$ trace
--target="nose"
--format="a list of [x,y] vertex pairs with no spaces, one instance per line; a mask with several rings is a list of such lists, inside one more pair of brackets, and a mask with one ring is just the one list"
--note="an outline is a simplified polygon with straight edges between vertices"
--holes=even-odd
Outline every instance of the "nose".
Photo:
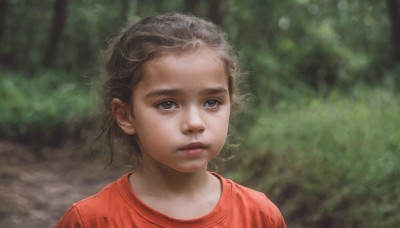
[[182,132],[185,134],[194,134],[201,133],[205,131],[205,124],[201,114],[201,112],[198,108],[194,107],[190,107],[184,114],[182,120]]

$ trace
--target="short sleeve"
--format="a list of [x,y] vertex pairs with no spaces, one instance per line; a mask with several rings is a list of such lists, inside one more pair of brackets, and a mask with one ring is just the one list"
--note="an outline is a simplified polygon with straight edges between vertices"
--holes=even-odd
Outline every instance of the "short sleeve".
[[76,206],[73,205],[63,216],[59,221],[56,226],[56,228],[82,228],[84,227],[81,216]]

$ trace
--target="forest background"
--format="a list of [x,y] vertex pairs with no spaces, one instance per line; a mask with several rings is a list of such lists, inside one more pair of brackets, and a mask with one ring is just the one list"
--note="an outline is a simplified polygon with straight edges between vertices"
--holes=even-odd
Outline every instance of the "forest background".
[[[155,0],[95,0],[70,1],[66,0],[0,0],[0,140],[28,146],[28,152],[42,160],[40,147],[61,148],[69,141],[80,142],[95,134],[94,122],[99,114],[97,90],[101,64],[109,39],[117,35],[124,26],[147,16],[165,12],[184,12],[207,18],[222,27],[236,49],[247,76],[241,87],[249,94],[247,107],[234,117],[232,129],[236,132],[230,142],[233,158],[220,165],[221,172],[236,181],[264,192],[278,205],[290,227],[398,227],[400,221],[400,0],[334,0],[250,0],[246,1],[200,0],[169,1]],[[6,185],[16,176],[9,175],[12,155],[0,147],[1,159],[7,163],[0,168],[0,178],[11,180],[0,182]],[[16,220],[31,213],[2,203],[0,207],[0,220],[17,214]],[[62,205],[62,211],[66,210],[68,205]]]

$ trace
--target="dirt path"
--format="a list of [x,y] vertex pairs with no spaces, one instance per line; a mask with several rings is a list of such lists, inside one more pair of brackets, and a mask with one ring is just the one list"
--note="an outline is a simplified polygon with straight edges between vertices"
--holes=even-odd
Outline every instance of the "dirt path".
[[62,148],[47,148],[37,149],[35,154],[33,149],[26,145],[22,145],[0,140],[0,227],[54,227],[57,222],[62,215],[69,207],[74,202],[95,193],[111,181],[117,178],[129,169],[122,167],[113,167],[103,170],[104,166],[104,162],[92,161],[85,156],[83,151],[77,149],[72,145],[63,146]]

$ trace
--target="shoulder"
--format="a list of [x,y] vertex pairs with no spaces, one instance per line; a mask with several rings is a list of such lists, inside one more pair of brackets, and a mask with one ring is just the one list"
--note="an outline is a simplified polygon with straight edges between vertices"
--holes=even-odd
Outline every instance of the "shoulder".
[[105,208],[106,206],[110,206],[115,199],[118,194],[119,190],[118,189],[118,184],[119,180],[118,180],[109,184],[97,193],[96,194],[82,200],[73,204],[73,207],[77,208],[79,211],[84,212],[94,212],[92,211],[98,212]]
[[275,204],[271,202],[267,196],[263,193],[244,186],[231,181],[234,185],[236,189],[236,195],[235,193],[236,198],[242,199],[243,201],[247,202],[251,202],[254,207],[258,206],[262,208],[276,208]]
[[68,209],[68,210],[58,222],[56,226],[56,228],[74,227],[81,228],[79,227],[84,227],[84,224],[81,216],[78,210],[74,204],[73,206]]
[[246,217],[245,220],[249,220],[252,222],[252,226],[257,225],[255,226],[280,227],[286,227],[283,217],[280,211],[276,205],[263,193],[241,185],[229,179],[222,178],[225,186],[230,186],[232,193],[233,212],[238,214],[242,217]]
[[118,186],[125,176],[109,184],[101,190],[96,194],[82,200],[73,204],[63,216],[58,223],[56,227],[89,227],[94,224],[97,224],[97,219],[106,216],[113,207],[118,207],[117,203],[118,205],[122,201],[121,197],[117,197],[120,195]]
[[232,181],[234,183],[236,190],[235,198],[246,204],[253,209],[271,212],[275,212],[279,210],[275,204],[263,193],[244,186],[243,186]]
[[270,208],[273,210],[277,209],[277,208],[274,203],[272,203],[264,193],[244,186],[237,183],[230,179],[227,179],[217,174],[220,179],[223,183],[223,188],[226,188],[223,190],[230,190],[232,193],[235,200],[236,201],[240,203],[245,203],[252,207],[261,209]]

